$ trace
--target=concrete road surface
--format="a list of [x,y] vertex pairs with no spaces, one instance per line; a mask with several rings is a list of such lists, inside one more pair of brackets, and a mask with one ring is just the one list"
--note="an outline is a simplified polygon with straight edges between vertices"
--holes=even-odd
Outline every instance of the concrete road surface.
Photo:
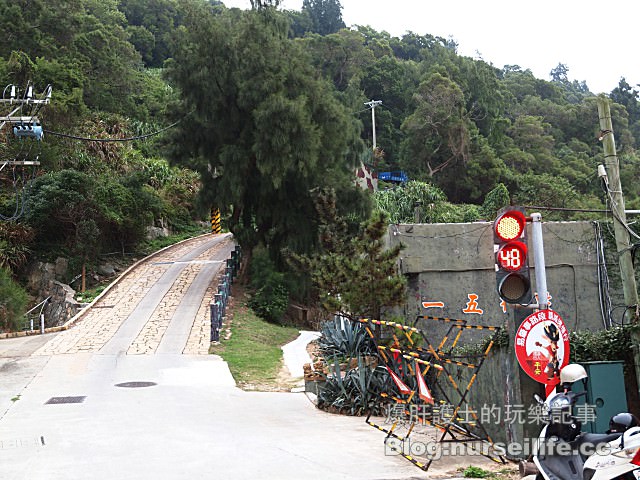
[[364,419],[328,414],[315,408],[305,394],[245,392],[237,388],[225,362],[218,357],[205,354],[208,343],[205,312],[219,260],[229,253],[230,239],[212,237],[185,244],[141,264],[124,278],[74,328],[57,334],[0,341],[0,479],[17,480],[134,480],[254,479],[395,479],[452,477],[461,459],[435,462],[427,475],[402,458],[384,455],[383,433],[365,424]]

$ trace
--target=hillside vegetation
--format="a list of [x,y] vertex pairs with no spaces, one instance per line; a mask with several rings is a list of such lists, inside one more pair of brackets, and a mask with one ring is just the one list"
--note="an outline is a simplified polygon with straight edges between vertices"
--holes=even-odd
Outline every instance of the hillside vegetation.
[[[42,107],[27,105],[17,115],[37,115],[45,130],[44,140],[16,139],[8,126],[0,133],[0,162],[38,159],[38,168],[7,165],[0,173],[0,264],[17,280],[28,261],[66,256],[79,264],[95,265],[105,253],[139,251],[149,226],[164,226],[179,232],[208,217],[211,206],[220,208],[225,224],[244,247],[265,246],[276,270],[286,270],[288,253],[312,254],[320,249],[318,192],[332,190],[348,235],[355,235],[375,204],[389,215],[400,210],[412,211],[407,198],[429,202],[422,218],[428,221],[473,221],[495,213],[486,202],[489,192],[503,192],[510,203],[569,209],[603,209],[608,205],[596,170],[603,157],[595,98],[584,81],[570,79],[568,65],[558,64],[547,79],[538,79],[523,65],[496,66],[457,54],[455,40],[410,32],[398,38],[362,25],[344,29],[338,0],[305,0],[301,12],[278,10],[276,1],[252,1],[253,10],[227,9],[222,2],[201,0],[108,0],[0,1],[0,25],[4,34],[0,49],[0,87],[15,85],[22,96],[30,84],[39,93],[52,86],[51,104]],[[609,95],[627,208],[640,208],[640,106],[637,89],[623,79]],[[404,170],[415,183],[411,195],[381,191],[376,199],[354,186],[354,169],[362,162],[380,171]],[[383,101],[376,109],[377,151],[372,153],[372,118],[364,103],[372,99]],[[552,212],[546,219],[602,218],[598,213]],[[10,104],[2,103],[3,115],[9,114]]]

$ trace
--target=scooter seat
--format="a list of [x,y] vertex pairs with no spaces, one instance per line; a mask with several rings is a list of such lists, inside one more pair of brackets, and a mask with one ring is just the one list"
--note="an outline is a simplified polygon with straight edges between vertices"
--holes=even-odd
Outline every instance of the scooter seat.
[[595,447],[602,444],[608,443],[620,437],[623,433],[619,432],[617,433],[606,434],[592,433],[583,433],[576,438],[575,442],[577,445],[590,444]]

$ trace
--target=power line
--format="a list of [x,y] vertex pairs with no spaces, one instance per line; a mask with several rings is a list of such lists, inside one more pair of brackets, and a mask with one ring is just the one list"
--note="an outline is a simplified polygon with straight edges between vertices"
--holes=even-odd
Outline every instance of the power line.
[[584,209],[570,208],[554,207],[532,206],[523,206],[524,208],[534,210],[562,211],[571,212],[597,213],[610,213],[610,210],[604,209]]
[[179,120],[157,131],[150,133],[133,137],[119,138],[97,138],[85,137],[62,133],[43,129],[43,132],[51,135],[83,141],[102,142],[126,142],[145,139],[159,134],[169,129],[174,127],[183,121],[186,116]]

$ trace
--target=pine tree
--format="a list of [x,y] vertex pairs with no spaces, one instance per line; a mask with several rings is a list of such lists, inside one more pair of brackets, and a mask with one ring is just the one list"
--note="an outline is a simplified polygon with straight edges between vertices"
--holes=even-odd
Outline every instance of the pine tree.
[[178,45],[178,53],[169,68],[169,78],[182,91],[184,112],[190,112],[189,121],[182,123],[171,142],[174,160],[198,170],[203,180],[202,200],[210,205],[219,205],[227,225],[243,247],[249,248],[264,243],[275,260],[284,246],[296,251],[306,251],[313,243],[317,234],[312,190],[330,184],[342,191],[355,189],[351,180],[355,154],[360,149],[357,120],[336,98],[330,84],[318,76],[298,43],[287,38],[288,27],[285,17],[273,9],[247,11],[229,10],[213,16],[196,9],[188,15]]
[[317,205],[320,221],[320,252],[312,256],[294,256],[294,260],[298,266],[307,269],[318,294],[321,305],[329,313],[337,313],[353,319],[364,317],[380,319],[382,307],[398,306],[405,301],[406,280],[397,270],[397,261],[401,247],[397,246],[391,249],[385,248],[384,239],[388,224],[384,215],[377,210],[355,236],[349,235],[346,221],[338,215],[334,194],[330,191],[324,191],[318,196]]

